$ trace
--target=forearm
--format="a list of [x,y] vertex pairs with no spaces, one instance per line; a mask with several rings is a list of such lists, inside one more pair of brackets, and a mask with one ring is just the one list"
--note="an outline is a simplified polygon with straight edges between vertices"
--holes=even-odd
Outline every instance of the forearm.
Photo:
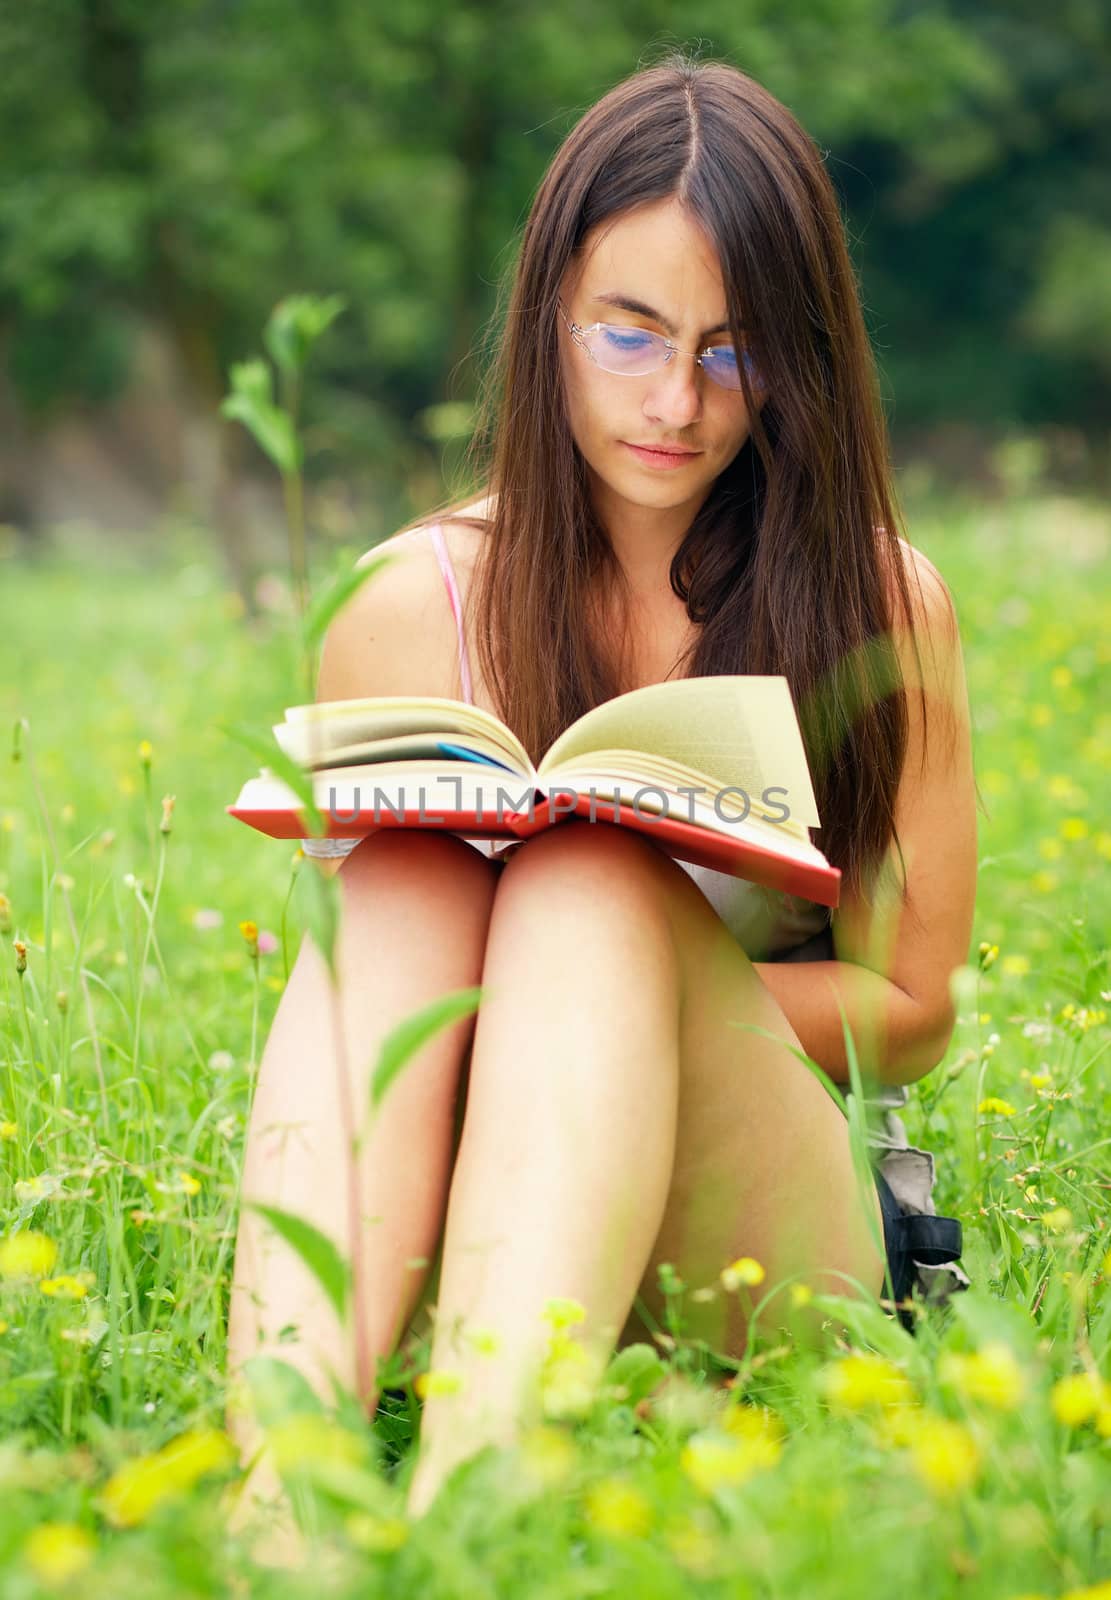
[[754,969],[778,1002],[804,1050],[837,1085],[850,1083],[847,1051],[839,1005],[843,1009],[863,1078],[884,1084],[908,1084],[925,1075],[943,1056],[952,1029],[939,1033],[913,997],[881,975],[854,963],[831,960],[808,962],[753,962]]

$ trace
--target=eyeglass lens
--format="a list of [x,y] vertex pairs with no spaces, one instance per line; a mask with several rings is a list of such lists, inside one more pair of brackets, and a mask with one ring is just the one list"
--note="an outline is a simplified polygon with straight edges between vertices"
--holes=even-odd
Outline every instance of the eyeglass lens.
[[[664,364],[668,353],[667,343],[658,335],[648,331],[603,324],[585,335],[586,341],[597,364],[607,371],[629,375],[639,375],[655,370]],[[716,382],[739,390],[741,383],[736,351],[730,343],[711,348],[702,358],[703,367]],[[751,382],[755,373],[751,356],[744,352]]]

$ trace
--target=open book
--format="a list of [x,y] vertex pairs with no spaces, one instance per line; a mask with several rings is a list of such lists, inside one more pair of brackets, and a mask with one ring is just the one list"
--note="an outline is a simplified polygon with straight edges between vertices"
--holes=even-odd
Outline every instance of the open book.
[[[810,841],[809,829],[820,825],[801,733],[785,676],[719,675],[662,681],[599,704],[567,728],[536,765],[507,725],[481,708],[448,698],[373,697],[290,707],[273,731],[281,751],[312,775],[313,796],[331,838],[359,838],[386,826],[438,828],[472,839],[524,838],[573,816],[628,827],[649,837],[670,856],[834,907],[838,903],[841,874]],[[289,786],[266,768],[246,783],[228,813],[275,838],[291,839],[309,835],[308,815]]]

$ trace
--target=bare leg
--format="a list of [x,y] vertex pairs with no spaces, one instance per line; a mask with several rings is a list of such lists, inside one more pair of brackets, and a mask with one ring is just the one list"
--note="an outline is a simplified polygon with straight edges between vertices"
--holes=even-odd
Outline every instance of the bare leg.
[[[485,995],[475,1032],[466,1117],[450,1195],[431,1366],[466,1372],[463,1392],[425,1400],[420,1456],[410,1487],[410,1511],[420,1515],[455,1462],[490,1442],[509,1443],[525,1413],[549,1329],[541,1317],[548,1298],[570,1296],[586,1306],[589,1321],[575,1332],[597,1347],[616,1344],[662,1221],[670,1183],[676,1136],[680,986],[672,929],[645,844],[618,828],[568,824],[532,839],[506,865],[491,920],[483,976]],[[468,1356],[459,1329],[493,1328],[501,1343],[497,1355]]]
[[[341,867],[342,921],[339,942],[341,1010],[353,1104],[361,1120],[369,1104],[369,1079],[382,1039],[402,1018],[449,991],[479,983],[497,873],[488,860],[465,842],[447,835],[385,830],[363,841]],[[362,1257],[370,1290],[367,1325],[360,1330],[374,1358],[390,1354],[420,1297],[428,1267],[440,1238],[449,1180],[459,1073],[474,1031],[470,1017],[442,1031],[420,1051],[385,1096],[360,1157]],[[306,937],[275,1018],[263,1055],[249,1129],[242,1188],[244,1199],[267,1203],[303,1216],[348,1252],[346,1176],[349,1144],[341,1119],[328,971],[315,945]],[[355,1388],[354,1341],[311,1274],[256,1213],[244,1206],[239,1222],[228,1336],[228,1366],[233,1377],[256,1354],[273,1355],[299,1369],[323,1397],[331,1398],[331,1376]],[[233,1408],[227,1419],[246,1462],[261,1442],[254,1422]],[[264,1464],[248,1501],[273,1498],[280,1486]],[[372,1414],[378,1399],[374,1390],[360,1396]]]

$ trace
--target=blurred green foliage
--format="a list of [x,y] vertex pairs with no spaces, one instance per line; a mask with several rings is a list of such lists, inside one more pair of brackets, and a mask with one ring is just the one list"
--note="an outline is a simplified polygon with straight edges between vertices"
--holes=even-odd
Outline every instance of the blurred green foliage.
[[65,401],[105,401],[126,381],[136,312],[153,312],[169,326],[198,392],[218,405],[230,365],[252,351],[271,307],[291,293],[339,293],[350,308],[324,339],[307,423],[314,471],[359,464],[390,479],[443,449],[445,419],[465,426],[501,277],[510,270],[532,194],[557,145],[584,110],[614,83],[675,45],[749,71],[787,103],[821,145],[840,195],[893,423],[1061,424],[1102,440],[1111,417],[1111,97],[1107,96],[1111,11],[1096,0],[1007,0],[962,7],[944,0],[696,0],[682,10],[683,33],[667,0],[537,6],[517,0],[409,0],[401,7],[370,0],[221,0],[45,0],[0,9],[0,347],[22,404],[39,415]]

